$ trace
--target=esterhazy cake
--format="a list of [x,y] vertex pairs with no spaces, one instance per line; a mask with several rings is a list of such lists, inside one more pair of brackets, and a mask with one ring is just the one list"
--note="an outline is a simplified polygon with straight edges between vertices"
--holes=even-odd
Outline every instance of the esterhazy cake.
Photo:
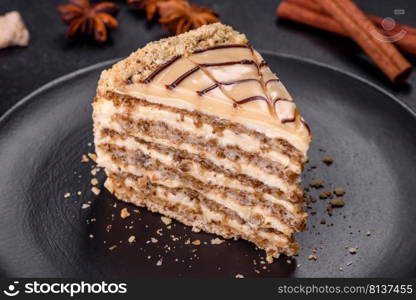
[[108,177],[105,183],[106,188],[118,198],[175,219],[198,230],[214,233],[227,238],[244,238],[265,250],[269,258],[282,254],[294,255],[299,245],[293,240],[293,233],[304,228],[307,215],[304,211],[300,179],[311,137],[308,125],[300,115],[293,100],[279,79],[270,69],[259,53],[250,45],[244,35],[223,24],[215,23],[187,33],[148,44],[102,73],[93,106],[95,144],[98,164],[104,168]]

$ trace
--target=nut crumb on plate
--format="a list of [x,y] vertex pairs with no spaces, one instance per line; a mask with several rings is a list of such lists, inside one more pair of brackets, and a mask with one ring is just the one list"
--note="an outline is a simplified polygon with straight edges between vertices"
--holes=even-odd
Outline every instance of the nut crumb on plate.
[[87,154],[89,158],[95,162],[97,158],[96,154],[92,153],[89,153]]
[[95,195],[99,195],[101,191],[100,189],[96,187],[92,187],[91,190]]
[[130,214],[127,208],[123,208],[120,212],[120,217],[123,219],[125,219],[129,217],[130,215]]
[[163,223],[167,226],[171,224],[172,220],[172,219],[167,217],[161,216],[161,219]]
[[214,245],[218,245],[224,243],[222,242],[226,242],[225,241],[219,238],[213,238],[215,239],[211,239],[211,244]]

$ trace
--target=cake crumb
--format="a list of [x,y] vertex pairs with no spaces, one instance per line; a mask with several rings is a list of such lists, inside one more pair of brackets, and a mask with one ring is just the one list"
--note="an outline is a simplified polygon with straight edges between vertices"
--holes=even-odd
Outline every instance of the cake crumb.
[[128,239],[128,241],[130,244],[136,241],[136,239],[134,235],[131,235]]
[[67,192],[69,193],[65,193],[64,196],[64,198],[69,198],[71,195],[71,193]]
[[331,197],[332,196],[332,192],[327,190],[325,191],[320,192],[319,197],[321,199],[326,199]]
[[151,237],[151,242],[154,243],[158,243],[158,239],[157,239],[153,237]]
[[323,186],[323,181],[320,179],[314,179],[316,180],[312,180],[312,183],[311,181],[310,186],[316,189],[322,188]]
[[245,277],[241,274],[237,274],[236,273],[235,278],[243,278]]
[[111,251],[117,248],[117,245],[113,245],[107,249],[111,250],[109,251]]
[[358,249],[359,248],[351,247],[349,248],[348,249],[349,253],[354,255],[355,254],[357,253]]
[[83,204],[82,204],[81,208],[84,209],[86,209],[90,207],[90,204],[85,203]]
[[161,219],[163,223],[167,226],[171,224],[172,220],[171,218],[166,217],[162,216]]
[[91,234],[90,233],[89,238],[93,239],[91,238],[94,238],[94,236],[95,235]]
[[322,159],[322,160],[325,164],[329,166],[330,165],[332,164],[334,160],[333,159],[332,157],[327,156]]
[[273,256],[269,255],[267,255],[266,258],[267,263],[272,264],[273,262],[274,261]]
[[334,194],[337,196],[341,196],[345,195],[346,192],[345,189],[341,188],[335,188],[334,190]]
[[130,214],[127,208],[123,208],[120,213],[120,217],[123,219],[125,219],[129,217],[130,215]]
[[337,197],[339,198],[332,199],[330,202],[333,207],[343,207],[345,204],[345,202],[343,198]]
[[92,153],[89,153],[87,154],[89,158],[95,162],[96,162],[97,157],[96,154]]
[[111,223],[110,225],[109,223],[106,227],[106,232],[107,232],[111,231],[112,227]]
[[343,271],[344,268],[341,266],[339,266],[338,269],[339,271]]
[[100,189],[96,187],[92,187],[91,190],[94,194],[98,196],[101,192],[101,190]]
[[371,236],[372,234],[371,230],[370,232],[369,230],[366,234],[367,236]]
[[184,244],[186,245],[190,244],[190,239],[187,239]]
[[318,258],[319,257],[315,254],[311,254],[308,256],[308,260],[312,260],[316,261]]
[[79,190],[77,193],[78,196],[81,196],[82,194],[81,190],[80,192]]
[[196,240],[192,242],[192,244],[197,246],[201,245],[201,241],[200,240]]
[[90,182],[92,186],[93,185],[94,186],[98,184],[98,180],[96,178],[92,178]]
[[214,238],[216,239],[211,239],[211,244],[214,245],[218,245],[224,243],[222,242],[226,242],[225,241],[219,238]]
[[89,160],[88,157],[84,154],[83,153],[81,160],[82,163],[86,163],[90,161]]
[[159,259],[156,263],[156,266],[161,266],[163,263],[163,258]]

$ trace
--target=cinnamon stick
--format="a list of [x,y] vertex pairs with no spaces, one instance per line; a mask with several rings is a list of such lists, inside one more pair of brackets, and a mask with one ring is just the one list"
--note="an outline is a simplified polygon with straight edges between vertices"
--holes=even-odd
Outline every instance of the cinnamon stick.
[[400,82],[405,80],[409,76],[412,66],[402,55],[392,43],[385,43],[374,37],[374,33],[379,32],[375,26],[359,8],[350,0],[312,0],[326,10],[349,34],[350,37],[356,41],[361,47],[374,61],[392,82]]
[[[287,19],[313,27],[348,37],[349,35],[338,22],[337,22],[330,16],[321,7],[310,0],[287,0],[282,2],[278,7],[276,13],[279,17]],[[382,29],[381,25],[383,18],[376,16],[368,16],[377,26],[378,24],[381,28],[379,28],[384,36],[390,37],[392,42],[401,50],[411,54],[416,55],[416,28],[396,23],[395,29],[390,31]],[[402,30],[405,30],[405,35],[397,40],[393,40],[394,36]]]
[[[302,7],[322,14],[327,14],[326,10],[317,3],[312,0],[285,0],[292,3],[297,4]],[[394,31],[397,32],[401,30],[405,30],[407,32],[412,34],[416,34],[416,28],[398,23],[396,23],[395,26]],[[381,28],[382,28],[382,25],[384,18],[377,16],[371,15],[367,15],[368,18],[377,26]]]

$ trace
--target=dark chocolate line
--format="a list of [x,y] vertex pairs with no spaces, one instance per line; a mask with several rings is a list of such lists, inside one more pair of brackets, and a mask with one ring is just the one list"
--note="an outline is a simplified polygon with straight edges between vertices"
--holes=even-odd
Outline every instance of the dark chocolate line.
[[254,60],[242,59],[244,60],[236,61],[231,61],[225,62],[213,63],[199,64],[200,67],[208,67],[221,66],[225,66],[239,64],[254,64],[255,66],[256,62]]
[[167,89],[171,90],[173,89],[185,79],[192,74],[201,69],[201,67],[199,66],[197,66],[193,68],[184,73],[180,76],[174,81],[170,84],[165,86],[168,88]]
[[218,82],[222,85],[230,85],[242,83],[253,81],[261,82],[259,81],[261,80],[250,78],[246,79],[244,79],[232,81],[224,82]]
[[292,101],[292,100],[285,98],[275,98],[273,101],[273,105],[274,105],[279,101],[293,102]]
[[221,85],[231,85],[243,83],[252,81],[261,82],[257,79],[253,79],[249,78],[251,79],[244,79],[232,81],[224,82],[217,82],[203,90],[199,91],[197,91],[197,94],[201,96],[206,93],[220,86]]
[[266,101],[266,103],[268,103],[268,99],[262,96],[256,95],[258,96],[252,96],[235,102],[233,105],[235,108],[237,105],[244,104],[250,102],[259,100]]
[[[175,88],[181,82],[189,76],[202,68],[217,66],[223,66],[239,64],[252,64],[256,65],[256,62],[252,60],[242,59],[244,60],[236,61],[232,61],[216,63],[200,64],[181,75],[174,81],[170,84],[166,86],[170,90]],[[216,87],[210,86],[211,87],[207,87],[208,91],[215,88]],[[198,94],[202,93],[203,95],[204,91],[205,90],[197,92]]]
[[280,79],[270,79],[266,81],[265,85],[266,87],[269,83],[276,82],[280,82]]
[[259,69],[263,67],[268,66],[267,62],[264,60],[262,60],[258,66]]
[[221,84],[218,83],[216,83],[200,91],[195,92],[200,96],[201,96],[212,90],[216,88]]
[[204,52],[218,49],[231,48],[249,48],[249,46],[248,45],[234,44],[227,44],[225,45],[219,45],[206,48],[202,49],[198,49],[193,52],[193,54],[203,53]]
[[293,118],[287,119],[281,119],[281,122],[284,123],[290,123],[295,121],[296,119],[296,114]]
[[302,118],[301,119],[301,123],[304,124],[304,125],[307,129],[310,136],[311,134],[311,130],[307,122]]
[[181,57],[181,55],[176,55],[169,60],[163,64],[161,65],[146,78],[143,81],[142,79],[142,83],[148,84],[149,83],[162,71],[171,65]]

